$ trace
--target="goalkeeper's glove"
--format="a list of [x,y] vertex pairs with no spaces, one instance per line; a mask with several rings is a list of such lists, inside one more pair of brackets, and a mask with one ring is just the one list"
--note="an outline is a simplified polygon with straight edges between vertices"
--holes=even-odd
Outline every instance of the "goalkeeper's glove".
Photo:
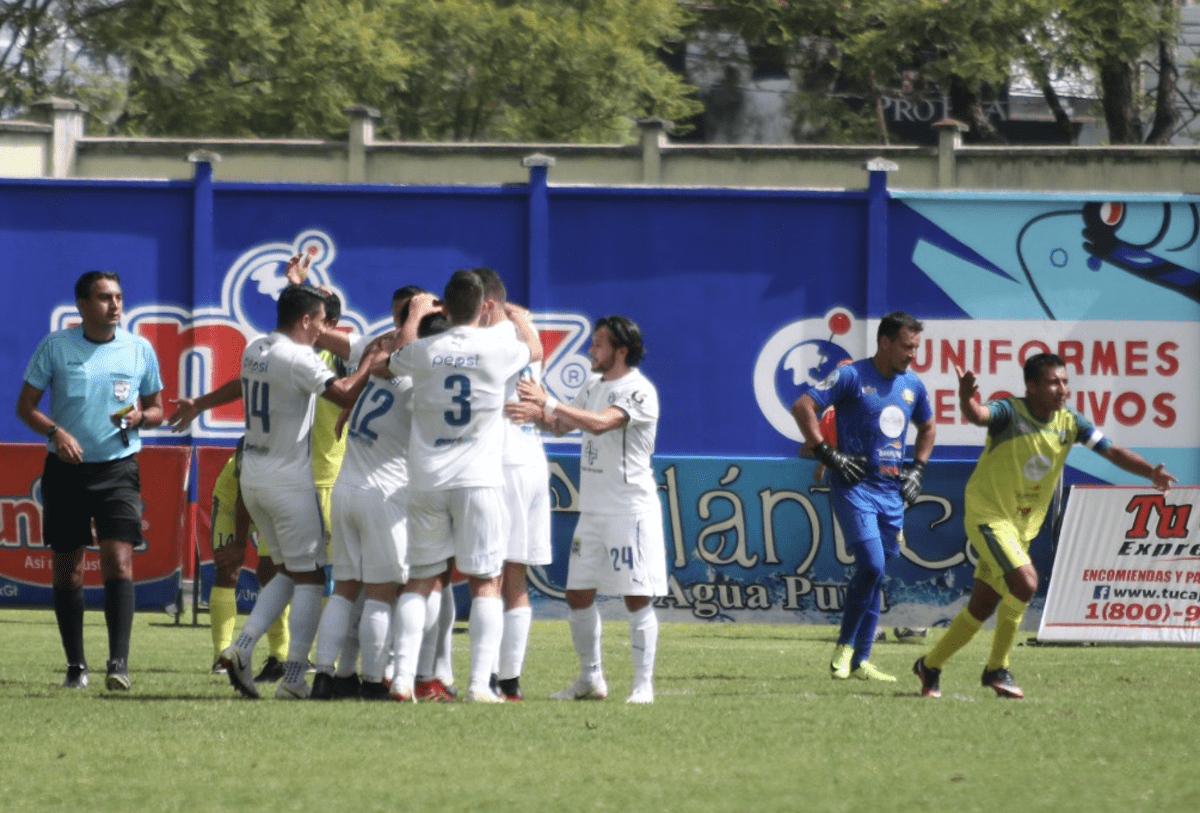
[[852,486],[859,482],[866,473],[867,467],[867,458],[848,455],[831,446],[827,442],[823,442],[814,447],[813,452],[814,456],[829,469],[837,473],[844,483],[848,486]]
[[906,506],[910,506],[915,503],[922,493],[922,479],[926,465],[925,461],[916,460],[903,466],[899,475],[901,484],[900,489],[902,497]]

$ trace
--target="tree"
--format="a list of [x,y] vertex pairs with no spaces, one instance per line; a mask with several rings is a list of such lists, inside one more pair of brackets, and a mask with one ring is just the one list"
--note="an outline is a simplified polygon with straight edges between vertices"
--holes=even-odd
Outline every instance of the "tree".
[[[983,114],[981,102],[985,94],[1006,86],[1015,60],[1036,78],[1065,138],[1073,138],[1073,125],[1049,78],[1064,73],[1093,75],[1112,143],[1140,143],[1145,111],[1152,110],[1150,142],[1159,144],[1173,134],[1177,71],[1173,47],[1179,28],[1178,0],[860,0],[856,2],[761,0],[724,0],[713,4],[712,23],[742,32],[749,40],[791,45],[801,74],[815,42],[828,44],[836,53],[836,83],[873,106],[884,92],[902,87],[905,72],[918,72],[925,85],[919,82],[907,93],[936,92],[950,98],[950,115],[969,124],[968,140],[993,141],[998,135]],[[1156,64],[1159,76],[1154,99],[1145,99],[1140,90],[1140,66],[1148,60]],[[887,138],[880,122],[880,138]]]
[[[340,0],[19,0],[0,21],[21,33],[23,59],[3,63],[6,92],[33,74],[39,79],[3,97],[9,115],[46,93],[99,98],[98,87],[119,88],[114,102],[91,112],[89,131],[157,136],[336,137],[346,132],[345,107],[362,103],[382,111],[381,135],[419,139],[578,140],[612,141],[628,137],[633,119],[649,115],[685,119],[699,109],[690,89],[657,58],[656,50],[679,35],[684,17],[674,0]],[[70,41],[92,68],[55,83],[45,66],[50,42]]]

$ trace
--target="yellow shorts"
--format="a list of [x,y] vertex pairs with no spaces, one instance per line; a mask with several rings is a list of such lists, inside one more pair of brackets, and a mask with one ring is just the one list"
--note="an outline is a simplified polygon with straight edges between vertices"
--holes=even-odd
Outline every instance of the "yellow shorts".
[[1023,538],[1012,523],[1000,521],[975,524],[967,523],[966,528],[968,539],[978,558],[974,576],[976,580],[982,581],[1002,595],[1008,592],[1004,577],[1018,568],[1031,563],[1028,553],[1029,541]]

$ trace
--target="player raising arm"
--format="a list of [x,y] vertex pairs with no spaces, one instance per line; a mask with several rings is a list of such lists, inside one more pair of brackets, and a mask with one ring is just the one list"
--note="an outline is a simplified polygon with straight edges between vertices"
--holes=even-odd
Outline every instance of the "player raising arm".
[[1038,575],[1028,555],[1029,545],[1039,532],[1072,444],[1082,444],[1126,471],[1149,480],[1164,492],[1177,478],[1165,471],[1163,464],[1154,466],[1137,453],[1113,444],[1086,418],[1066,405],[1070,390],[1064,360],[1055,354],[1043,353],[1029,358],[1024,365],[1025,395],[980,403],[974,373],[958,369],[960,409],[970,423],[988,428],[984,449],[966,485],[964,496],[964,522],[969,542],[978,557],[970,599],[935,646],[913,664],[913,672],[922,680],[922,696],[940,697],[940,672],[950,657],[969,642],[994,612],[997,617],[991,652],[981,678],[982,685],[993,689],[999,697],[1020,698],[1024,696],[1009,670],[1009,654],[1016,637],[1025,608],[1037,589]]

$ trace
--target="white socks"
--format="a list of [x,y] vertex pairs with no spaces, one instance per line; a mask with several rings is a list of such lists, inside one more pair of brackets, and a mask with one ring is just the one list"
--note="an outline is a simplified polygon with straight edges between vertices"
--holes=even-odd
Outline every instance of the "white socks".
[[317,671],[331,675],[334,671],[334,666],[343,647],[343,640],[349,627],[353,605],[347,598],[335,593],[328,600],[323,611],[318,629],[315,656]]
[[419,656],[416,668],[416,677],[421,680],[426,680],[434,678],[438,648],[440,640],[439,622],[443,597],[441,589],[432,591],[427,600],[425,622]]
[[282,613],[292,599],[296,584],[291,577],[283,573],[279,573],[260,590],[254,607],[244,623],[241,631],[234,645],[248,656],[252,651],[256,643]]
[[389,632],[391,623],[392,607],[388,603],[374,599],[367,599],[364,604],[357,632],[362,661],[362,681],[367,682],[378,683],[382,681],[390,650]]
[[602,623],[597,605],[593,602],[589,607],[579,610],[569,609],[568,618],[573,644],[579,660],[581,676],[588,676],[601,671],[601,655],[600,646]]
[[655,610],[652,604],[629,614],[629,633],[630,653],[633,669],[632,685],[635,690],[640,687],[651,685],[655,661],[658,632],[659,627]]
[[499,596],[485,597],[473,597],[469,622],[469,632],[471,645],[469,689],[488,691],[492,667],[497,659],[504,627],[503,600]]
[[406,689],[411,693],[415,679],[417,662],[426,615],[426,596],[418,592],[403,592],[396,603],[393,619],[394,674],[393,689],[399,688]]
[[501,639],[498,674],[499,679],[510,679],[520,677],[527,647],[532,617],[532,608],[527,605],[506,610],[503,617],[503,635]]
[[307,668],[308,656],[320,621],[324,588],[324,584],[297,584],[294,588],[288,622],[289,642],[284,682],[293,685],[303,680],[303,675]]

